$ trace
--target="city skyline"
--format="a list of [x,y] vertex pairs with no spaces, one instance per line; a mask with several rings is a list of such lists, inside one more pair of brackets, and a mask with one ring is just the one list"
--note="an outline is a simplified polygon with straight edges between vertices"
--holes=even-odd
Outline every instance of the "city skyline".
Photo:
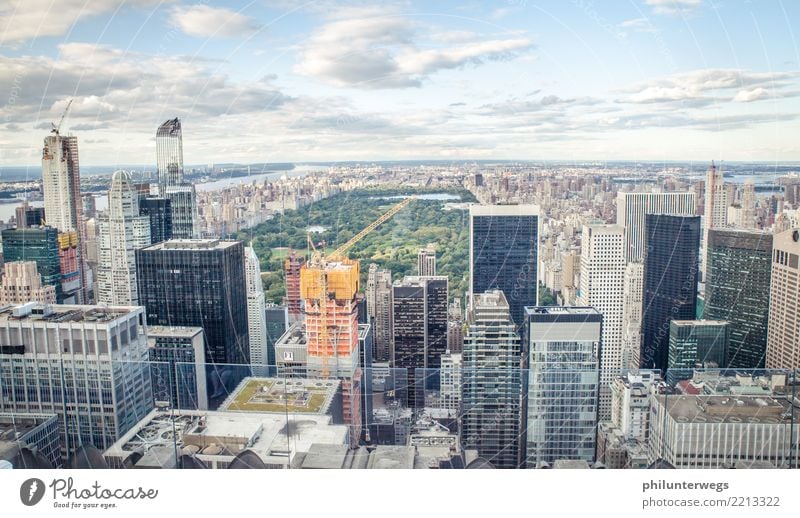
[[361,2],[325,1],[297,5],[281,2],[158,3],[150,0],[83,2],[68,0],[61,17],[35,2],[15,2],[12,9],[0,12],[0,89],[6,93],[0,113],[5,135],[0,142],[0,166],[35,165],[44,132],[59,118],[69,99],[75,99],[62,131],[79,136],[82,164],[115,166],[155,160],[154,126],[174,117],[182,118],[193,137],[185,142],[186,163],[492,159],[535,160],[666,160],[787,161],[800,159],[800,148],[790,136],[797,129],[800,53],[790,26],[797,5],[720,4],[710,1],[643,0],[614,6],[583,3],[511,2],[488,4],[437,3],[435,13],[418,2],[393,2],[370,7]]

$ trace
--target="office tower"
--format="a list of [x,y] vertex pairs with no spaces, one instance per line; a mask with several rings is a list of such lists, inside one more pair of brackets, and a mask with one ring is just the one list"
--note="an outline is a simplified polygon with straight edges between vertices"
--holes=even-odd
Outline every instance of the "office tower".
[[650,400],[653,386],[662,380],[656,371],[647,371],[643,370],[635,373],[629,372],[615,379],[611,384],[612,400],[612,408],[611,423],[620,430],[625,438],[642,442],[646,441],[649,431],[649,422]]
[[139,212],[141,216],[148,216],[150,223],[150,237],[153,244],[172,239],[172,213],[171,202],[168,198],[160,197],[139,197]]
[[600,420],[607,420],[610,415],[610,383],[628,367],[623,362],[622,338],[624,299],[624,281],[626,266],[624,249],[625,229],[617,225],[588,225],[583,227],[580,278],[579,306],[595,307],[603,316],[602,339],[603,349],[601,358],[600,401]]
[[286,306],[270,303],[265,306],[265,315],[267,334],[267,364],[271,367],[276,366],[276,360],[275,345],[280,337],[284,335],[289,328],[288,311]]
[[52,226],[60,232],[75,232],[77,256],[76,262],[79,282],[75,300],[79,303],[87,300],[87,281],[84,270],[83,218],[77,136],[62,136],[55,129],[52,135],[45,137],[42,159],[42,183],[44,195],[44,206],[48,225]]
[[305,310],[306,368],[309,377],[341,379],[344,421],[350,428],[352,446],[357,445],[362,426],[362,370],[360,365],[358,311],[359,263],[356,259],[329,260],[321,264],[304,264],[300,271],[300,292]]
[[176,118],[164,122],[158,129],[156,135],[157,165],[160,197],[169,199],[172,213],[172,237],[179,239],[189,239],[197,237],[198,229],[198,221],[196,194],[194,186],[184,181],[184,171],[181,121]]
[[33,207],[28,204],[27,200],[25,200],[22,205],[15,209],[15,216],[17,228],[22,229],[41,226],[45,220],[45,211],[44,207]]
[[440,404],[442,408],[453,410],[458,412],[460,408],[462,388],[462,354],[448,351],[441,357],[440,380]]
[[393,316],[393,344],[391,358],[391,363],[394,368],[407,370],[408,376],[408,406],[422,408],[424,404],[425,390],[438,387],[439,382],[438,371],[441,365],[441,357],[447,349],[448,322],[447,318],[448,304],[448,278],[444,276],[427,277],[407,276],[401,281],[396,281],[392,286]]
[[601,354],[601,332],[603,317],[596,309],[584,307],[527,307],[523,338],[527,351],[528,376],[527,405],[527,467],[536,467],[563,459],[594,461],[595,449],[599,391],[599,358]]
[[79,236],[76,231],[58,232],[59,260],[59,265],[61,276],[61,294],[63,302],[69,304],[76,304],[80,299],[83,285],[81,274],[81,254]]
[[690,216],[695,214],[695,194],[691,192],[634,193],[620,192],[617,195],[617,224],[626,228],[626,262],[633,262],[643,261],[645,253],[645,243],[646,239],[645,218],[646,214],[664,214]]
[[140,307],[121,307],[58,305],[29,304],[0,310],[0,412],[32,412],[58,415],[62,436],[62,453],[69,453],[81,446],[94,446],[102,450],[109,447],[153,408],[152,389],[149,373],[144,309]]
[[150,245],[150,219],[146,216],[139,216],[138,207],[138,198],[132,187],[130,176],[126,171],[118,171],[113,174],[111,187],[108,194],[108,211],[99,217],[99,256],[97,278],[97,290],[96,299],[98,304],[121,305],[138,305],[138,293],[136,277],[136,250]]
[[725,367],[750,369],[764,367],[767,345],[767,336],[773,240],[773,236],[766,232],[726,229],[710,229],[708,236],[706,283],[703,317],[712,320],[724,320],[730,322],[730,342],[726,359],[721,366]]
[[[59,469],[63,467],[63,460],[61,455],[59,421],[55,414],[44,414],[24,412],[1,412],[0,417],[0,461],[9,461],[11,469],[47,469],[51,468]],[[50,466],[37,465],[37,461],[49,463]],[[32,463],[29,454],[36,457]]]
[[747,180],[742,187],[742,193],[740,219],[737,223],[739,227],[747,229],[758,229],[756,213],[756,195],[755,186],[752,180]]
[[691,320],[696,319],[699,245],[701,233],[699,217],[658,214],[646,214],[646,251],[644,265],[644,288],[642,318],[642,345],[639,362],[643,368],[663,370],[667,368],[669,330],[670,320]]
[[3,257],[5,262],[30,261],[35,262],[43,285],[56,287],[56,302],[63,303],[64,297],[61,288],[61,278],[58,231],[54,228],[48,227],[37,227],[24,229],[7,229],[2,231],[2,237]]
[[674,320],[670,322],[668,365],[666,380],[671,386],[681,380],[691,378],[695,368],[701,369],[723,367],[729,342],[730,329],[728,322],[713,320]]
[[625,270],[623,293],[622,353],[623,368],[638,369],[640,364],[643,292],[644,276],[644,263],[628,263]]
[[525,306],[536,306],[538,289],[538,265],[539,207],[534,205],[471,205],[470,210],[470,291],[472,295],[495,289],[502,289],[510,307],[511,316],[518,330],[522,324]]
[[381,362],[389,361],[392,338],[392,282],[391,271],[379,268],[375,263],[369,265],[366,290],[367,306],[372,325],[374,338],[374,360]]
[[305,257],[297,255],[296,251],[290,249],[287,257],[284,261],[283,265],[286,294],[286,302],[288,309],[289,317],[291,322],[296,322],[303,319],[303,310],[300,285],[300,274],[301,268],[305,263]]
[[424,248],[419,250],[417,256],[417,267],[418,275],[423,276],[436,276],[436,248],[435,244],[431,243]]
[[265,305],[265,297],[262,283],[259,259],[252,247],[244,247],[244,256],[247,297],[247,315],[249,342],[249,349],[250,363],[255,366],[263,366],[268,365],[267,336]]
[[749,397],[741,395],[678,395],[666,394],[651,396],[651,423],[659,423],[650,427],[648,446],[650,462],[662,461],[678,469],[713,469],[754,466],[779,468],[797,468],[797,446],[800,435],[799,419],[790,399],[784,396],[764,397]]
[[520,343],[515,324],[511,319],[509,305],[502,291],[493,290],[485,293],[474,293],[462,355],[461,437],[463,449],[476,449],[480,456],[500,468],[517,468],[521,465],[520,433],[521,423],[522,375],[520,357]]
[[724,175],[721,168],[718,170],[713,161],[707,172],[705,184],[705,195],[703,225],[703,254],[701,261],[702,279],[705,280],[707,268],[708,242],[709,230],[713,228],[723,228],[727,226],[728,220],[728,209],[732,199],[729,199],[728,191],[724,182]]
[[100,221],[96,218],[90,218],[85,221],[86,262],[88,270],[92,276],[92,283],[90,287],[96,299],[96,288],[100,251],[99,253],[100,241],[99,243]]
[[797,325],[800,320],[800,266],[798,258],[800,257],[800,229],[795,228],[776,234],[773,238],[772,263],[767,344],[766,367],[774,369],[793,369],[800,368],[800,330]]
[[205,240],[177,240],[173,239],[137,250],[136,255],[138,279],[139,303],[146,307],[147,322],[152,325],[202,327],[206,342],[206,363],[223,364],[249,364],[249,354],[246,283],[244,268],[244,247],[240,241]]
[[207,385],[205,363],[205,341],[203,329],[199,327],[167,326],[149,326],[147,332],[147,350],[154,397],[155,401],[169,402],[172,408],[199,410],[208,410]]
[[56,304],[56,291],[55,286],[42,284],[42,276],[38,273],[36,261],[13,261],[4,263],[2,280],[0,282],[0,305],[13,305],[24,304],[32,301],[44,304]]

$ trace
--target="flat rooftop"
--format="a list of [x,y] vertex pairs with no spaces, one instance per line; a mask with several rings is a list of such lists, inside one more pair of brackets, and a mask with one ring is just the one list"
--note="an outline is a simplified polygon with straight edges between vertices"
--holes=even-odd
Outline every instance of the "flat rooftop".
[[476,204],[471,204],[469,210],[471,216],[530,216],[539,214],[540,210],[539,205],[527,204],[486,205]]
[[148,333],[148,337],[156,337],[154,336],[166,337],[192,338],[198,334],[203,332],[203,327],[179,326],[169,326],[151,325],[147,327]]
[[587,307],[547,306],[525,306],[525,314],[535,314],[542,315],[540,314],[553,315],[588,315],[601,314],[593,307]]
[[[793,413],[790,402],[781,398],[765,396],[703,395],[673,395],[669,396],[656,396],[661,405],[665,404],[670,416],[679,423],[740,423],[783,424],[791,422]],[[800,422],[796,415],[792,421]]]
[[110,322],[137,311],[144,311],[142,306],[113,306],[81,305],[48,305],[36,303],[29,303],[21,305],[9,305],[0,307],[0,321],[38,321],[58,323],[63,322],[74,322],[97,323]]
[[158,250],[169,250],[173,249],[178,250],[216,250],[225,249],[237,245],[241,241],[231,240],[207,239],[172,239],[170,240],[161,242],[142,248],[147,251]]
[[288,379],[248,377],[244,379],[220,407],[220,410],[247,412],[283,413],[312,414],[327,414],[332,402],[340,387],[340,381],[335,379],[314,379],[292,378]]

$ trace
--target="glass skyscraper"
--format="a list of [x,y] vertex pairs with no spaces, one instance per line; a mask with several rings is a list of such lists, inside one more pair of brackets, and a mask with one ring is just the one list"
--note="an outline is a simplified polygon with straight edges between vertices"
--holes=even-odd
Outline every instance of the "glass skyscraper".
[[694,368],[707,368],[722,367],[726,357],[726,352],[729,345],[730,327],[728,322],[712,320],[673,320],[670,324],[668,366],[666,378],[668,383],[673,384],[680,380],[691,378]]
[[696,318],[699,247],[701,235],[700,216],[680,216],[661,214],[647,214],[645,221],[646,232],[642,323],[641,368],[666,370],[668,361],[669,328],[671,320],[692,320]]
[[156,135],[157,166],[160,197],[169,199],[171,203],[172,231],[172,237],[183,239],[189,239],[197,237],[198,225],[196,193],[194,186],[184,181],[184,169],[182,143],[182,129],[180,120],[176,118],[164,122],[158,129]]
[[61,277],[58,230],[51,227],[35,227],[29,228],[6,229],[2,231],[2,246],[4,262],[24,261],[36,261],[37,269],[44,285],[55,286],[57,303],[63,303],[64,298],[61,283]]
[[472,296],[494,289],[502,290],[509,304],[511,317],[519,330],[524,318],[524,306],[536,306],[538,289],[538,238],[539,208],[534,205],[472,205],[470,209],[470,291]]
[[773,239],[771,234],[759,231],[724,229],[709,229],[706,274],[706,285],[703,315],[706,319],[730,321],[730,344],[723,367],[752,369],[764,367],[766,353],[772,248]]

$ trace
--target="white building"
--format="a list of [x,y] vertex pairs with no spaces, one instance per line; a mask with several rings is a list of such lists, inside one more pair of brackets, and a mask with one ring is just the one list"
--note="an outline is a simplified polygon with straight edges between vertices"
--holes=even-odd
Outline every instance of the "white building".
[[602,353],[600,357],[601,380],[600,393],[600,420],[606,420],[610,414],[610,382],[628,366],[623,364],[622,343],[624,284],[626,265],[624,251],[625,229],[617,225],[588,225],[583,228],[581,259],[579,305],[596,308],[603,315],[602,338]]
[[449,351],[442,356],[441,362],[440,383],[440,404],[442,408],[458,411],[460,406],[462,385],[461,378],[462,372],[462,355],[459,353],[453,353]]
[[644,265],[640,263],[628,263],[625,270],[623,292],[622,341],[622,358],[623,368],[638,369],[640,358],[644,272]]
[[619,192],[617,196],[617,225],[623,226],[626,231],[626,241],[625,248],[627,261],[641,261],[644,255],[645,237],[645,214],[695,215],[695,194],[691,192],[663,192],[659,193]]
[[651,388],[661,380],[658,373],[654,371],[642,371],[635,373],[630,372],[623,376],[618,377],[611,383],[612,401],[611,424],[620,430],[625,438],[644,442],[648,438]]
[[152,386],[147,361],[147,343],[144,308],[131,306],[42,305],[30,303],[25,305],[0,309],[0,411],[58,414],[62,435],[62,447],[68,453],[81,445],[92,445],[102,450],[109,447],[136,424],[153,406]]
[[138,303],[136,260],[135,250],[150,246],[150,220],[148,216],[139,216],[138,196],[133,189],[130,175],[124,171],[118,171],[113,174],[111,187],[108,194],[108,211],[99,217],[97,284],[96,300],[98,304],[119,305],[134,305]]
[[419,250],[417,257],[417,263],[418,275],[423,276],[436,276],[436,253],[435,244],[431,243],[426,246],[426,247]]
[[45,304],[54,304],[56,300],[56,293],[55,286],[42,285],[41,276],[37,270],[37,265],[35,261],[13,261],[4,264],[2,282],[0,282],[0,305],[13,304],[22,304],[30,302],[39,302]]
[[247,301],[247,315],[249,338],[250,364],[262,366],[268,364],[267,335],[265,308],[265,296],[261,276],[259,260],[252,247],[244,247],[244,255]]
[[703,279],[705,279],[705,272],[707,259],[708,241],[708,231],[712,228],[723,228],[727,226],[728,222],[728,207],[730,203],[727,190],[724,181],[724,175],[721,168],[717,169],[713,161],[707,172],[705,184],[705,193],[703,227],[703,251],[701,259],[701,269],[703,273]]
[[774,235],[773,242],[771,281],[767,339],[766,368],[786,369],[800,368],[800,330],[797,325],[800,320],[800,229],[795,228]]

